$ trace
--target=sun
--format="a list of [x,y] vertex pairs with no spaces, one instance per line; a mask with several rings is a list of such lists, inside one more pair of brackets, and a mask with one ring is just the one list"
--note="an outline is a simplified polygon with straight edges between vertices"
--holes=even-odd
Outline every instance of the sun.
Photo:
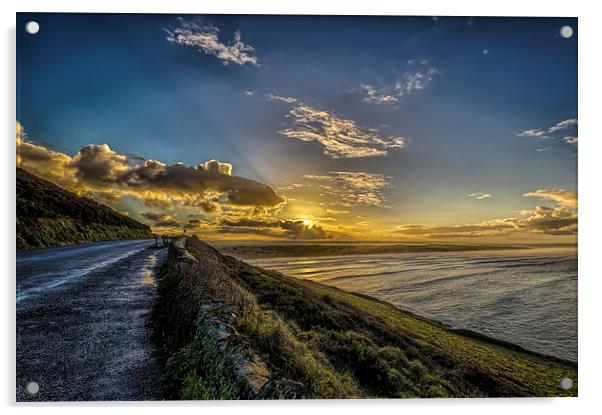
[[313,226],[314,223],[315,222],[310,219],[303,219],[303,225],[307,227],[309,227]]

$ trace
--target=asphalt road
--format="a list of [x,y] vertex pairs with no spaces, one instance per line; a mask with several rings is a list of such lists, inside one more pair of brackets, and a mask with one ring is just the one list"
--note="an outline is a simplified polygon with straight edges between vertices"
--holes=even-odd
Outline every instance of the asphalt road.
[[[42,249],[19,253],[17,259],[17,289],[16,326],[17,330],[16,361],[17,401],[142,400],[156,400],[162,398],[163,381],[155,348],[150,336],[150,315],[156,291],[155,275],[167,253],[165,249],[153,249],[154,241],[116,241],[65,247]],[[33,394],[28,391],[27,384],[36,382],[40,390]]]

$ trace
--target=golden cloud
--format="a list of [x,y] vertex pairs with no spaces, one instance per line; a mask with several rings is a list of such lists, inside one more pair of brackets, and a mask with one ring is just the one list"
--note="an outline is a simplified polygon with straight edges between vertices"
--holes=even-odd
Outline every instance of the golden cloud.
[[90,144],[83,147],[72,157],[63,153],[57,152],[27,140],[21,125],[17,123],[17,165],[35,174],[80,194],[103,195],[104,200],[129,195],[142,201],[148,206],[171,207],[174,202],[196,204],[206,211],[216,211],[220,205],[239,207],[278,207],[287,201],[271,187],[253,180],[233,175],[231,164],[214,160],[210,160],[195,166],[189,166],[179,163],[169,165],[156,160],[148,160],[137,157],[132,157],[117,153],[106,144]]
[[293,127],[279,131],[285,136],[307,142],[319,142],[324,148],[324,154],[336,159],[381,156],[386,155],[390,149],[404,147],[406,139],[402,137],[382,137],[376,129],[365,130],[358,127],[355,121],[341,118],[329,112],[320,110],[304,104],[299,104],[290,110],[288,116],[293,119]]
[[363,172],[335,171],[327,175],[305,175],[304,178],[308,181],[321,183],[320,187],[322,191],[337,198],[345,206],[367,205],[371,206],[384,207],[386,201],[382,191],[389,186],[391,177],[380,174]]
[[228,219],[224,219],[219,223],[224,226],[218,230],[223,233],[247,233],[278,237],[291,237],[297,239],[322,239],[330,237],[321,225],[314,223],[307,223],[307,221],[300,219],[274,220],[267,220],[244,218],[234,220]]
[[526,232],[550,235],[576,235],[578,231],[577,196],[577,192],[564,189],[539,189],[532,192],[527,192],[522,196],[533,197],[552,201],[557,205],[552,207],[544,206],[537,206],[532,210],[528,210],[521,212],[526,217],[525,219],[511,218],[495,219],[474,224],[465,225],[449,226],[409,225],[398,226],[393,232],[411,236],[418,235],[434,238],[445,238],[472,237],[505,234],[512,232]]

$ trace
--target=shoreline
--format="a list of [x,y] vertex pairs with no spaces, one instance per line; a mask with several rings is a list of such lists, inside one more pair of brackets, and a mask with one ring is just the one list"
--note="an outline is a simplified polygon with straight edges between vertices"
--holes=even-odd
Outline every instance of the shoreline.
[[303,244],[271,245],[251,245],[217,246],[218,250],[225,255],[229,255],[241,260],[248,260],[278,258],[280,259],[291,258],[320,257],[342,257],[360,255],[405,254],[470,252],[516,250],[516,251],[538,249],[533,247],[510,245],[470,245],[448,244],[323,244]]

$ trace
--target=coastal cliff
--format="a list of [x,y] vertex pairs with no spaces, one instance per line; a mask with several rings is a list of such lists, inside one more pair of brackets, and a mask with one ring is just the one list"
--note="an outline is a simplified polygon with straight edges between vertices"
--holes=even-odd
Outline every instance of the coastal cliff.
[[[170,399],[364,398],[539,396],[577,396],[577,364],[528,352],[517,347],[467,333],[454,332],[441,324],[400,310],[387,303],[313,282],[300,280],[253,266],[223,254],[203,241],[194,237],[178,239],[171,244],[168,259],[161,270],[157,302],[153,313],[156,339],[161,347]],[[560,388],[560,380],[565,377],[572,378],[574,387],[566,391]]]

